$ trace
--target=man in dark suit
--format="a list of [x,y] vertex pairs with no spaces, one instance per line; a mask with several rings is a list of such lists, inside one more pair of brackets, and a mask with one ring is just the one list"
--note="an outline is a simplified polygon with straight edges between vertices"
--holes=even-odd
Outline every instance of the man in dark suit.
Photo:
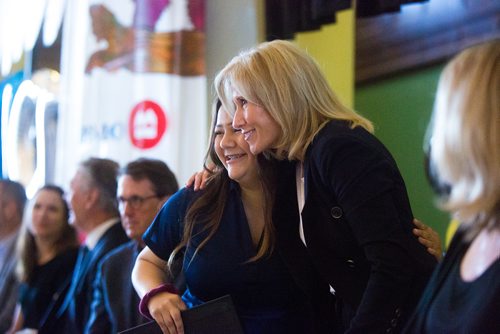
[[128,163],[122,171],[118,181],[118,196],[119,208],[123,227],[131,241],[114,250],[100,261],[94,286],[94,294],[91,309],[91,313],[85,332],[98,334],[115,333],[149,321],[140,314],[138,310],[139,298],[132,285],[131,278],[131,273],[137,256],[144,246],[142,236],[160,209],[169,197],[178,190],[178,184],[175,176],[164,162],[159,160],[142,158]]
[[70,184],[70,202],[73,214],[72,222],[78,229],[86,234],[85,243],[81,247],[69,289],[65,297],[61,299],[62,303],[53,309],[46,322],[39,333],[82,333],[89,318],[93,291],[92,285],[96,275],[98,262],[113,249],[127,242],[128,238],[121,225],[116,199],[118,164],[108,159],[90,158],[81,163]]

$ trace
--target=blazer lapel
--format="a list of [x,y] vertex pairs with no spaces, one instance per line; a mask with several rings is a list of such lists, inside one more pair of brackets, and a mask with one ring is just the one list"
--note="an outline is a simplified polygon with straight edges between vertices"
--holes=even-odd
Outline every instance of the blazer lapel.
[[76,283],[77,283],[76,287],[74,291],[80,291],[81,288],[85,280],[83,279],[86,275],[89,269],[90,265],[93,255],[93,251],[90,251],[87,246],[84,246],[82,251],[80,252],[81,258],[79,255],[79,260],[81,260],[77,265],[77,267],[75,267],[79,270],[76,272],[77,276],[76,279],[77,279]]

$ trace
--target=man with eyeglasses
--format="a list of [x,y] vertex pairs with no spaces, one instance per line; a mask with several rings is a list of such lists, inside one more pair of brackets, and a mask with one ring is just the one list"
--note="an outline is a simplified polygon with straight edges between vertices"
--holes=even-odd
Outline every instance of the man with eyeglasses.
[[144,246],[142,236],[160,209],[169,197],[178,190],[178,184],[175,176],[164,162],[154,159],[141,158],[127,164],[122,170],[118,179],[118,188],[117,195],[122,225],[127,235],[132,241],[116,249],[105,257],[99,265],[98,271],[94,285],[94,296],[91,308],[91,314],[84,333],[115,333],[149,321],[140,314],[138,310],[139,299],[131,283],[131,272],[137,256]]

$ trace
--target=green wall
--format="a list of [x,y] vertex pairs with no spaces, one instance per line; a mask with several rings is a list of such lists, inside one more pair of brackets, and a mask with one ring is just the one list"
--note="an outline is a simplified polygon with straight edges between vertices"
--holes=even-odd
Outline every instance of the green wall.
[[374,122],[376,135],[388,148],[394,156],[397,162],[406,183],[414,215],[425,223],[433,227],[440,235],[443,243],[449,220],[449,215],[438,210],[433,202],[435,198],[425,176],[423,149],[423,139],[431,115],[438,78],[443,66],[440,65],[412,72],[356,87],[355,94],[355,109]]

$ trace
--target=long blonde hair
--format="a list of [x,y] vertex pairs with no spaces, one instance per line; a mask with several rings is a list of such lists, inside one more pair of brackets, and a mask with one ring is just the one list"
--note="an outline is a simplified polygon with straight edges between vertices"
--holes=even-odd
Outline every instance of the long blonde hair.
[[276,148],[278,154],[291,160],[303,160],[308,146],[321,128],[331,120],[344,120],[349,122],[352,127],[360,126],[373,133],[373,127],[371,122],[341,103],[331,88],[317,63],[304,51],[291,42],[280,40],[266,42],[235,57],[217,74],[215,81],[215,88],[227,111],[234,112],[234,105],[231,101],[234,88],[246,99],[266,109],[283,130]]
[[431,129],[431,160],[435,165],[439,177],[450,186],[450,193],[441,199],[440,206],[444,209],[455,214],[457,219],[468,226],[473,234],[483,228],[499,228],[500,204],[500,40],[496,39],[464,50],[448,63],[441,75],[438,86]]

